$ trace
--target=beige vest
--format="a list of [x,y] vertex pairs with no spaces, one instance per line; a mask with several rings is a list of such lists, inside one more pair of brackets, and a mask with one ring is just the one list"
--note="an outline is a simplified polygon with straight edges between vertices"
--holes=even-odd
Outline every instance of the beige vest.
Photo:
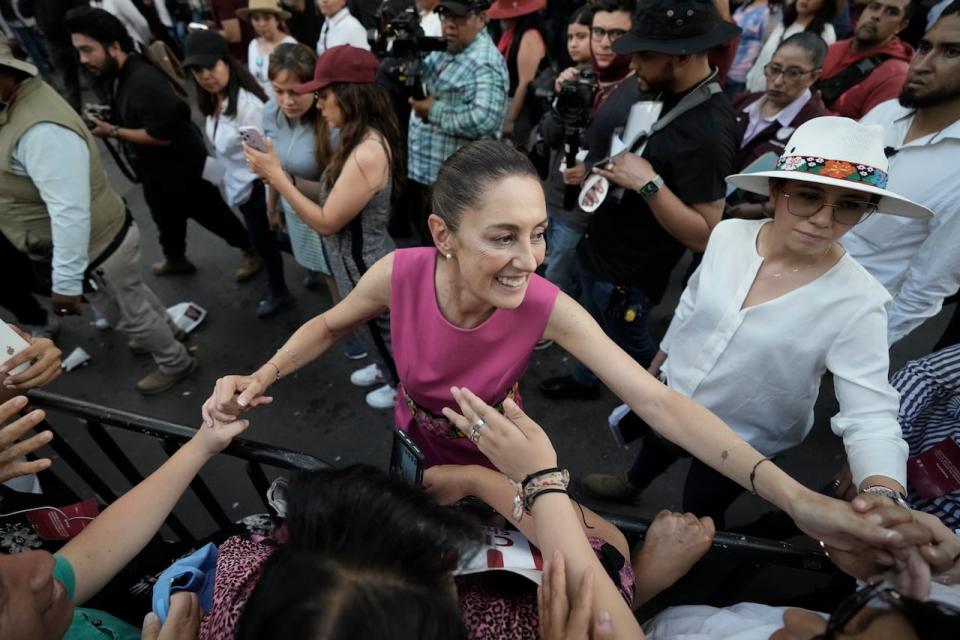
[[[89,151],[89,169],[91,192],[90,212],[91,220],[89,255],[91,261],[100,254],[122,229],[126,215],[124,202],[109,186],[92,136],[77,113],[47,84],[39,78],[31,78],[20,84],[13,104],[7,108],[7,120],[0,125],[0,230],[16,248],[36,260],[50,261],[53,251],[53,241],[49,214],[39,192],[30,178],[14,175],[10,170],[13,152],[19,140],[30,127],[42,122],[51,122],[70,129],[82,137]],[[43,150],[56,161],[56,149]],[[63,166],[62,171],[76,171],[80,168]]]

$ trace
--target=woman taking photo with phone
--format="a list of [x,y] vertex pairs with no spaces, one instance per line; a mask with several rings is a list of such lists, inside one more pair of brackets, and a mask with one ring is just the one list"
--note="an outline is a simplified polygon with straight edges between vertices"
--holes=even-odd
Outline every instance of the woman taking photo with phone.
[[[339,138],[321,175],[316,195],[313,199],[301,191],[297,177],[284,171],[273,144],[268,141],[266,154],[245,145],[244,152],[249,167],[287,201],[300,218],[322,236],[327,261],[341,295],[347,296],[370,267],[394,248],[386,230],[393,195],[405,173],[397,120],[385,91],[374,83],[378,62],[370,52],[345,45],[328,49],[317,61],[313,80],[295,87],[296,93],[316,96],[318,108],[329,126],[339,130]],[[395,377],[391,346],[389,317],[385,314],[371,318],[369,337],[375,350],[368,350],[375,363],[351,375],[351,381],[359,386],[380,386],[366,395],[367,404],[375,408],[387,409],[394,405],[395,391]]]
[[257,304],[256,315],[261,318],[270,317],[294,303],[285,283],[280,248],[268,224],[265,187],[244,163],[240,129],[245,126],[260,127],[266,95],[247,69],[231,57],[228,44],[221,34],[211,30],[192,32],[185,41],[183,66],[191,71],[195,84],[199,109],[205,116],[205,134],[215,150],[215,158],[208,160],[205,178],[212,172],[223,175],[219,180],[229,206],[236,206],[242,213],[252,244],[267,270],[269,293]]

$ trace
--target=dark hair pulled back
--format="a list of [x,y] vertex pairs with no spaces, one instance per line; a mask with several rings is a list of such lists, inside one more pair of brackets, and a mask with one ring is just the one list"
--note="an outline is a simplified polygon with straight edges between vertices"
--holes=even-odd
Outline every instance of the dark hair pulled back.
[[487,191],[494,183],[511,176],[528,177],[539,182],[539,175],[528,157],[516,150],[513,146],[501,141],[484,140],[467,144],[451,155],[441,167],[431,191],[432,212],[441,218],[452,232],[457,232],[464,211],[468,209],[478,209]]

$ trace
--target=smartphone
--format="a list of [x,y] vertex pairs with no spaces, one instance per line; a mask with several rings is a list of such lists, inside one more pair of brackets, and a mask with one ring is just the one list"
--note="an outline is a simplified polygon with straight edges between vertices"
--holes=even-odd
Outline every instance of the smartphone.
[[424,462],[424,457],[421,451],[405,432],[395,428],[390,463],[390,473],[417,487],[422,485]]
[[243,126],[239,128],[240,136],[244,143],[256,150],[262,152],[266,152],[267,148],[265,138],[263,132],[257,126]]
[[[29,346],[29,343],[13,330],[7,323],[0,321],[0,363],[4,362],[22,351]],[[18,375],[30,367],[31,362],[25,362],[7,373],[8,376]]]

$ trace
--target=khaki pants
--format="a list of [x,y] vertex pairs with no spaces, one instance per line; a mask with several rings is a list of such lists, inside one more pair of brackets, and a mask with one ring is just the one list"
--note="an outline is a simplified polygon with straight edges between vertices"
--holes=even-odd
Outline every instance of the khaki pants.
[[143,281],[140,272],[140,257],[139,232],[136,224],[132,224],[122,242],[108,258],[93,271],[93,279],[98,290],[87,295],[114,328],[123,333],[150,352],[161,371],[168,373],[178,373],[190,366],[190,357],[185,347],[174,336],[174,327],[163,305],[156,295]]

